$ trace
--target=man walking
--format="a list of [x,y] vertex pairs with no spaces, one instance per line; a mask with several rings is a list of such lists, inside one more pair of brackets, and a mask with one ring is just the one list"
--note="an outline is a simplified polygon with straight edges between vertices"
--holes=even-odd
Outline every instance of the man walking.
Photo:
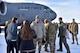
[[44,20],[44,24],[46,31],[46,42],[45,47],[45,51],[48,52],[48,48],[47,50],[48,44],[50,44],[50,53],[55,53],[55,47],[56,35],[56,29],[54,28],[56,28],[54,24],[52,23],[50,23],[52,22],[46,19]]
[[35,32],[37,36],[37,38],[33,39],[34,41],[35,49],[37,44],[36,44],[38,41],[38,52],[40,53],[41,49],[42,41],[43,36],[45,36],[45,30],[43,22],[41,22],[41,19],[40,21],[38,14],[35,19],[36,20],[31,23],[31,27]]
[[66,25],[63,23],[62,18],[63,17],[59,17],[59,35],[58,33],[59,41],[59,49],[56,51],[63,51],[62,44],[63,42],[65,47],[66,47],[67,51],[67,53],[70,53],[70,50],[66,40],[65,33],[66,35]]

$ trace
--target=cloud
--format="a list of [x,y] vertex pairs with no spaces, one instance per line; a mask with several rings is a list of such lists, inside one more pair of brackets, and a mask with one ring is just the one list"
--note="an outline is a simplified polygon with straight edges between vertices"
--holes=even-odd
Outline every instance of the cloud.
[[48,5],[50,3],[40,0],[42,1],[36,1],[33,3],[40,3],[38,4]]
[[56,10],[58,10],[57,14],[57,18],[54,20],[57,21],[59,20],[57,20],[58,18],[58,17],[62,17],[65,23],[66,22],[71,22],[72,18],[74,18],[78,21],[76,22],[80,22],[79,20],[80,20],[79,16],[80,18],[80,11],[76,9],[70,10],[66,10],[68,11],[63,10],[59,11],[59,9]]
[[12,2],[32,2],[41,4],[48,5],[54,5],[61,6],[65,6],[70,4],[70,2],[54,2],[54,0],[53,1],[51,0],[5,0],[3,1]]
[[70,5],[70,2],[53,2],[53,5],[62,6],[66,6]]

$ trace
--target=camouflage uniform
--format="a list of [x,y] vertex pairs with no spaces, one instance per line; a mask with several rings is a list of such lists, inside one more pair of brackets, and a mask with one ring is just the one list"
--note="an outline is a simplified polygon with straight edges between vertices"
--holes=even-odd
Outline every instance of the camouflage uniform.
[[72,38],[73,42],[71,43],[74,43],[74,36],[76,39],[76,41],[78,45],[78,40],[77,36],[78,32],[78,24],[76,22],[72,22],[69,26],[69,29],[72,35]]
[[53,24],[49,21],[49,22],[44,24],[46,31],[46,39],[45,50],[46,50],[48,46],[48,42],[50,45],[50,53],[55,53],[55,45],[56,33],[55,25]]

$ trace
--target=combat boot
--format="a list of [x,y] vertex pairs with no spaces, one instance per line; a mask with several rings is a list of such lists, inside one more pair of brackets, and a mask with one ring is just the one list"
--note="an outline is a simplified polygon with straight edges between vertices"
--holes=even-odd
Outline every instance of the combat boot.
[[62,51],[60,52],[64,51],[62,49],[58,49],[57,51]]
[[78,41],[77,40],[77,45],[79,45]]
[[71,43],[74,44],[74,42]]
[[37,52],[40,53],[40,51]]
[[44,49],[46,50],[44,51],[49,52],[47,48]]
[[67,51],[67,53],[70,53],[70,51]]

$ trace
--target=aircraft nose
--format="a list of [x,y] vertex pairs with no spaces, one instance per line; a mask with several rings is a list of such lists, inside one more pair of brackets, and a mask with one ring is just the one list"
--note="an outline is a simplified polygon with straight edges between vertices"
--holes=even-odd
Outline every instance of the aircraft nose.
[[51,15],[51,20],[54,20],[57,16],[57,15],[54,11]]

